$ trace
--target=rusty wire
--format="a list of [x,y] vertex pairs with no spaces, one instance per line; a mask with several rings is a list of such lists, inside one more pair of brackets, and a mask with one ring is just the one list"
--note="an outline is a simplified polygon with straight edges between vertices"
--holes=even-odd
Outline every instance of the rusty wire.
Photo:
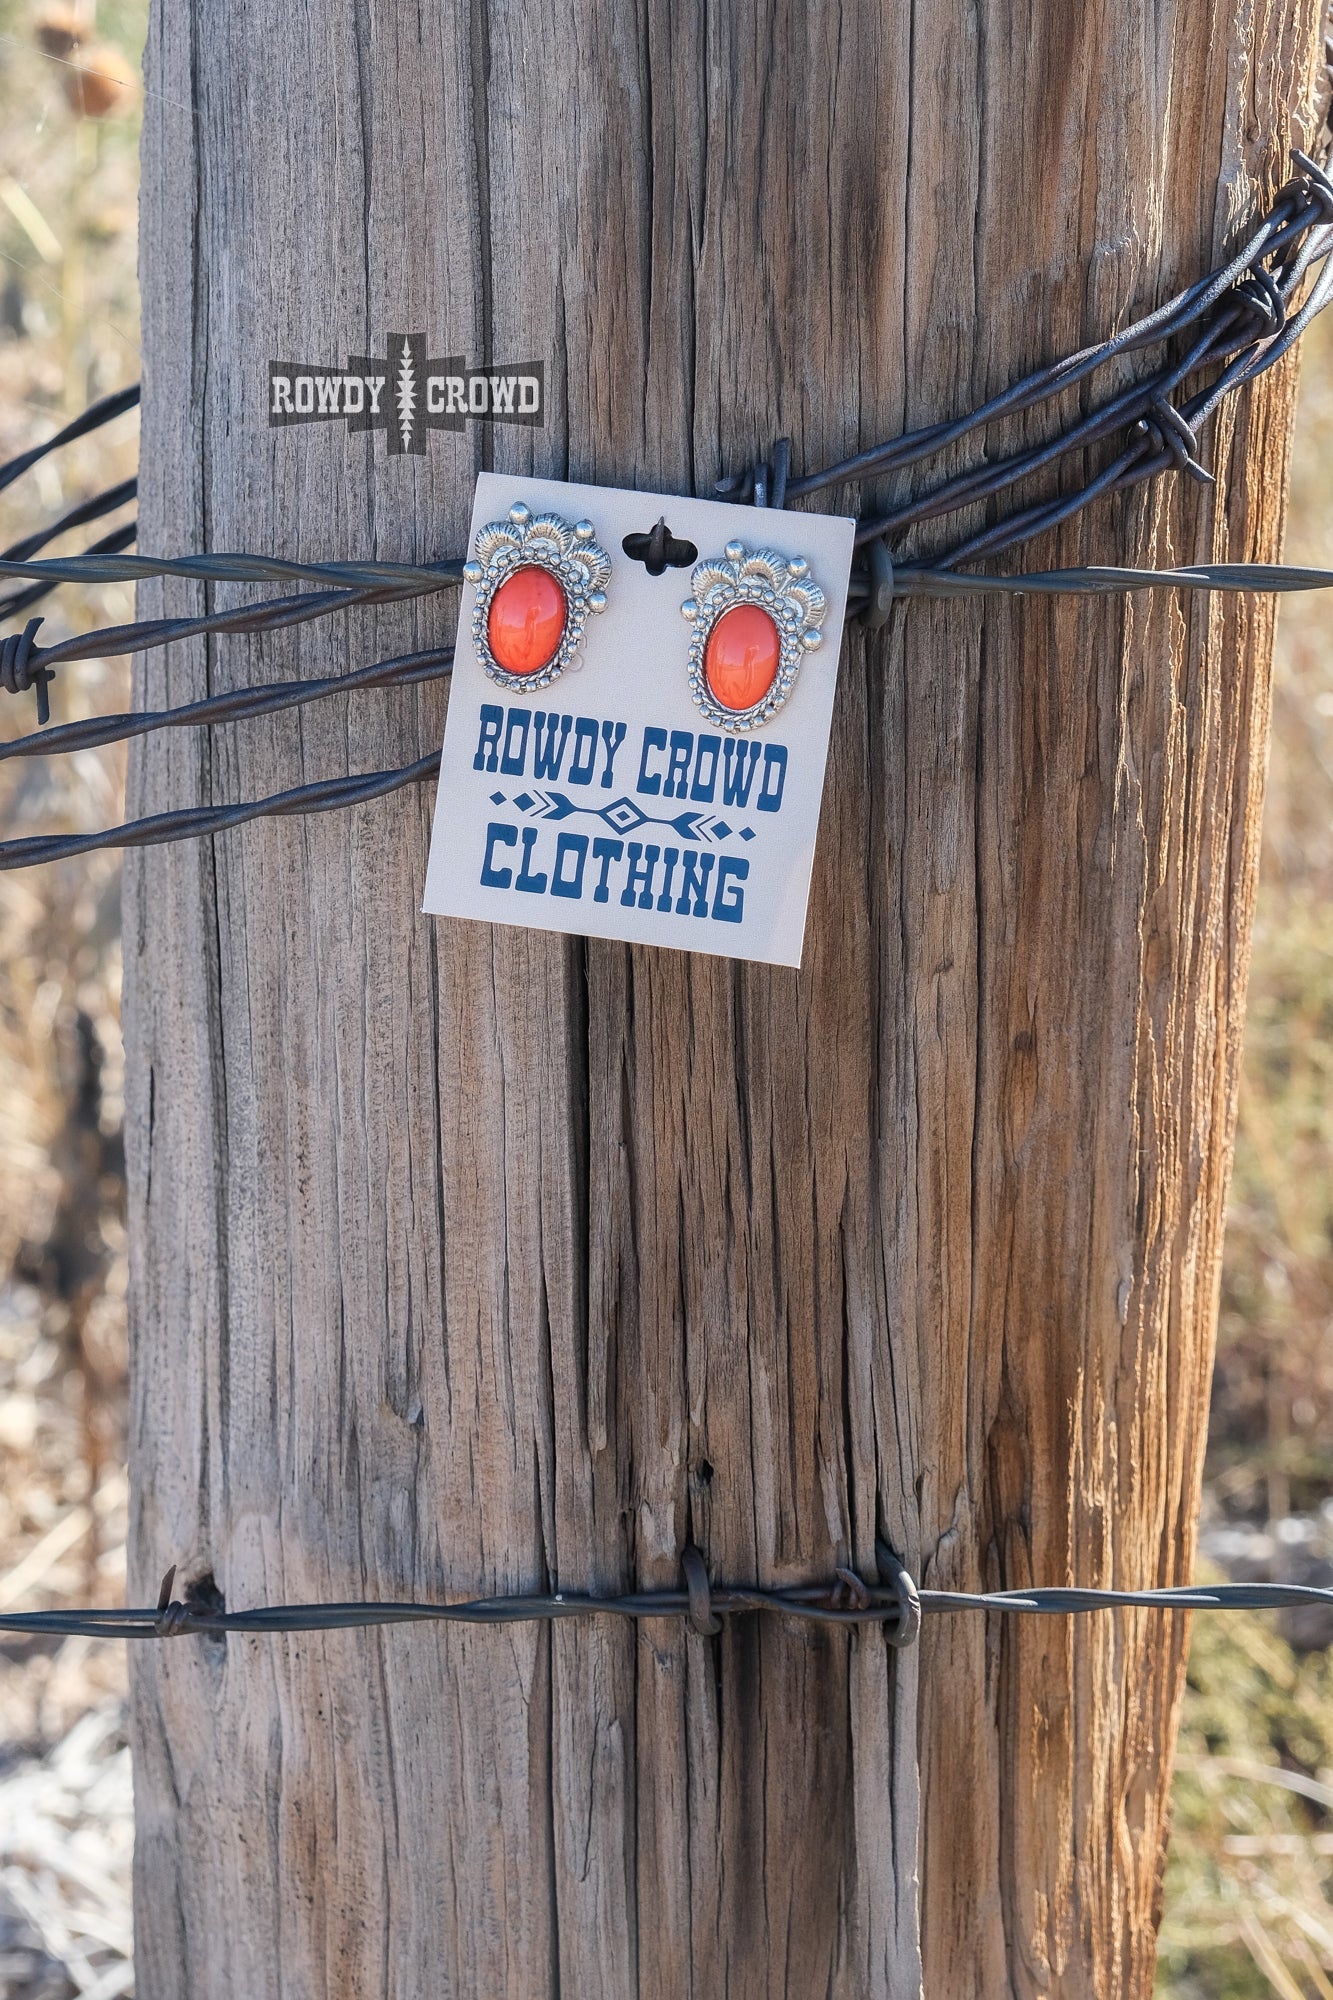
[[884,1581],[867,1582],[843,1566],[829,1582],[773,1588],[710,1585],[702,1553],[689,1546],[682,1553],[683,1588],[606,1594],[555,1592],[513,1593],[453,1602],[358,1601],[261,1606],[229,1612],[213,1584],[186,1590],[183,1602],[172,1597],[176,1570],[167,1571],[156,1607],[80,1608],[0,1615],[0,1633],[144,1640],[198,1635],[216,1637],[340,1630],[422,1623],[514,1624],[611,1615],[632,1620],[684,1617],[702,1637],[718,1634],[725,1619],[749,1612],[769,1613],[827,1625],[883,1627],[890,1645],[909,1646],[918,1638],[922,1617],[971,1612],[1065,1616],[1128,1608],[1168,1611],[1281,1609],[1306,1603],[1333,1606],[1333,1590],[1314,1586],[1271,1584],[1195,1585],[1137,1590],[1056,1586],[981,1592],[918,1588],[898,1558],[883,1543],[877,1544],[877,1566]]
[[[1003,552],[1066,521],[1098,498],[1173,470],[1210,481],[1199,455],[1199,431],[1225,395],[1274,366],[1333,295],[1333,182],[1313,160],[1297,151],[1296,171],[1228,264],[1110,339],[1033,373],[958,419],[912,431],[808,475],[791,477],[789,440],[779,440],[771,461],[717,484],[719,494],[777,508],[836,484],[891,476],[958,444],[983,427],[1065,394],[1103,368],[1155,344],[1177,345],[1160,365],[1037,446],[951,474],[929,490],[867,513],[856,530],[860,558],[848,591],[848,611],[872,628],[884,624],[896,599],[924,595],[1118,593],[1150,588],[1277,592],[1330,587],[1333,571],[1238,563],[1146,571],[1108,567],[993,575],[960,571],[957,565]],[[37,694],[39,723],[46,723],[50,675],[57,665],[225,633],[276,630],[356,605],[424,595],[459,583],[461,558],[418,564],[362,562],[303,563],[251,555],[125,556],[134,526],[121,528],[81,556],[33,561],[34,549],[131,497],[123,487],[96,497],[0,557],[0,572],[25,584],[0,609],[15,612],[60,583],[125,581],[170,576],[201,582],[315,582],[323,588],[197,616],[143,619],[39,647],[37,618],[0,641],[0,689]],[[79,749],[163,728],[236,720],[344,692],[434,677],[450,671],[442,652],[416,672],[392,660],[317,681],[266,684],[140,717],[96,718],[8,744],[0,757]],[[302,787],[242,806],[197,807],[93,834],[0,843],[0,869],[92,850],[210,833],[258,816],[331,809],[432,775],[432,758],[399,769]],[[1128,440],[1109,462],[1069,490],[1019,507],[926,559],[890,555],[888,540],[945,515],[974,508],[1128,428]],[[133,406],[138,389],[105,399],[45,444],[0,468],[0,490],[45,453]],[[1210,377],[1190,394],[1186,387],[1203,373]]]

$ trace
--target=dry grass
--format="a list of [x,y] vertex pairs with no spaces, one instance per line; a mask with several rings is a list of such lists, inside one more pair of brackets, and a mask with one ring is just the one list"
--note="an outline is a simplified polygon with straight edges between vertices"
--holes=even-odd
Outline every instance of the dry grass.
[[[120,1151],[119,878],[114,856],[0,880],[0,1605],[122,1600],[124,1585],[125,1269]],[[0,4],[0,460],[42,439],[93,398],[138,377],[135,235],[137,113],[97,121],[74,116],[65,91],[69,66],[37,52],[34,9]],[[0,1649],[0,1993],[7,2000],[113,1999],[132,1990],[128,1892],[132,1834],[122,1647],[75,1641],[16,1643]],[[0,823],[5,831],[91,827],[120,815],[124,765],[109,753],[5,767],[0,776]],[[132,415],[42,464],[0,497],[0,547],[134,471],[138,422]],[[125,705],[127,668],[118,660],[65,670],[52,693],[60,717]],[[45,637],[132,616],[130,591],[120,586],[48,599]],[[138,53],[146,10],[103,5],[95,36]],[[27,700],[0,712],[0,734],[19,734],[33,723]],[[79,531],[51,551],[87,545],[102,528]]]
[[[1272,747],[1235,1172],[1229,1214],[1204,1507],[1204,1546],[1237,1574],[1333,1582],[1333,1292],[1333,655],[1326,595],[1286,599],[1280,616]],[[1291,1622],[1202,1615],[1195,1620],[1174,1805],[1158,1992],[1178,2000],[1333,2000],[1333,1663],[1327,1650],[1297,1650]],[[1333,324],[1327,315],[1307,336],[1287,556],[1293,563],[1333,564]],[[1303,1638],[1333,1638],[1328,1620]]]

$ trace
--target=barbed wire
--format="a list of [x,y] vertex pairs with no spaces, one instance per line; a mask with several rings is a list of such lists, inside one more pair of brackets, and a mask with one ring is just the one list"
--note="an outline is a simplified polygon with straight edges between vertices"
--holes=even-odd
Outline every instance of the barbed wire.
[[[13,616],[45,598],[58,586],[53,581],[35,584],[0,601],[0,619]],[[88,554],[119,551],[130,545],[137,538],[137,522],[130,522],[110,532],[89,548]],[[101,657],[100,653],[88,657]]]
[[313,581],[340,588],[362,590],[388,587],[401,592],[429,592],[461,582],[462,558],[452,558],[428,565],[369,561],[306,562],[245,554],[222,553],[177,557],[93,556],[17,561],[0,559],[0,576],[29,577],[57,582],[102,583],[174,577],[205,582]]
[[95,833],[27,836],[0,842],[0,872],[65,859],[105,849],[151,846],[221,832],[259,818],[314,814],[356,805],[438,776],[439,750],[400,768],[309,782],[262,799],[230,805],[186,807],[141,818]]
[[0,743],[0,762],[58,752],[73,753],[127,740],[165,729],[190,727],[249,719],[299,706],[333,695],[378,687],[399,687],[449,676],[455,648],[451,645],[398,656],[338,675],[249,685],[166,710],[145,710],[83,719]]
[[42,443],[16,456],[0,467],[0,491],[5,489],[45,456],[102,426],[140,404],[141,386],[136,383],[99,399],[73,420]]
[[973,1592],[919,1588],[899,1560],[882,1543],[877,1546],[877,1564],[887,1581],[868,1582],[842,1566],[828,1582],[773,1588],[711,1585],[702,1554],[690,1545],[682,1553],[683,1588],[604,1594],[576,1592],[511,1593],[452,1602],[353,1601],[262,1606],[229,1612],[211,1577],[187,1589],[183,1602],[172,1597],[176,1570],[167,1571],[156,1607],[84,1607],[0,1615],[0,1633],[135,1640],[347,1630],[411,1623],[513,1624],[608,1616],[633,1620],[685,1617],[700,1634],[717,1634],[723,1619],[749,1612],[769,1613],[829,1625],[884,1625],[890,1643],[902,1647],[916,1642],[923,1617],[977,1612],[1010,1615],[1073,1616],[1132,1607],[1159,1611],[1272,1610],[1314,1604],[1333,1607],[1333,1589],[1307,1585],[1259,1584],[1192,1585],[1135,1590],[1065,1586]]
[[[137,478],[132,477],[78,504],[54,522],[3,551],[3,558],[12,561],[24,561],[34,556],[39,549],[69,530],[117,510],[137,496]],[[8,603],[0,600],[0,614],[8,613]],[[39,588],[54,587],[54,581]],[[130,524],[131,531],[136,524]]]
[[[80,503],[49,525],[3,551],[3,560],[27,560],[39,549],[72,529],[116,511],[137,496],[137,478],[131,478]],[[11,617],[47,596],[58,585],[54,579],[35,583],[0,600],[0,619]],[[86,555],[118,552],[137,539],[137,522],[132,521],[114,530],[90,547]]]
[[[956,475],[932,491],[859,523],[858,545],[991,497],[1129,424],[1132,440],[1115,461],[1073,494],[1021,511],[933,559],[933,569],[995,553],[1058,524],[1107,491],[1124,488],[1173,469],[1212,482],[1198,458],[1198,429],[1230,391],[1264,372],[1282,358],[1333,293],[1333,267],[1327,267],[1298,311],[1292,310],[1305,274],[1333,248],[1333,184],[1319,164],[1297,149],[1292,156],[1300,171],[1281,188],[1272,208],[1227,265],[1108,340],[1031,374],[960,418],[905,434],[799,479],[786,478],[784,454],[775,480],[768,466],[716,483],[719,494],[777,505],[846,482],[880,477],[933,456],[1000,418],[1016,415],[1071,389],[1107,364],[1196,327],[1201,329],[1179,359],[1140,380],[1045,444]],[[1226,363],[1217,379],[1178,408],[1171,400],[1187,379],[1213,363]]]
[[[341,675],[251,685],[169,709],[88,718],[0,743],[0,761],[92,749],[169,729],[239,721],[374,687],[397,687],[445,678],[453,671],[453,645],[380,661]],[[438,777],[438,751],[399,769],[308,784],[244,805],[196,806],[132,821],[93,833],[36,836],[0,841],[0,872],[98,851],[149,845],[219,833],[254,819],[332,810]],[[1209,591],[1303,591],[1333,587],[1333,571],[1256,564],[1159,571],[1108,568],[1026,573],[1013,576],[944,575],[933,570],[906,569],[895,574],[895,587],[902,596],[961,596],[981,594],[1110,594],[1157,588]],[[300,608],[304,599],[284,600]]]
[[[0,744],[0,762],[58,752],[73,753],[174,728],[240,721],[362,689],[403,686],[447,677],[453,669],[453,646],[377,662],[342,675],[252,685],[170,709],[91,717]],[[212,835],[257,819],[327,811],[360,803],[438,776],[439,754],[435,751],[399,769],[315,782],[241,805],[198,806],[138,819],[92,833],[32,836],[0,841],[0,872],[86,854]],[[1188,570],[1146,571],[1115,568],[1041,572],[996,577],[914,570],[899,571],[894,581],[903,596],[927,595],[1115,593],[1154,588],[1214,591],[1299,591],[1333,587],[1333,570],[1305,570],[1268,565],[1221,565]]]
[[[1001,418],[1013,417],[1078,387],[1095,372],[1146,348],[1188,336],[1181,351],[1042,444],[953,474],[933,489],[863,518],[856,529],[860,558],[848,591],[848,614],[877,629],[898,599],[927,596],[1125,593],[1148,588],[1276,593],[1332,587],[1333,571],[1264,564],[1219,564],[1156,570],[1097,567],[999,575],[959,570],[958,564],[1001,553],[1064,522],[1102,496],[1173,470],[1210,482],[1199,456],[1199,429],[1226,395],[1277,363],[1333,294],[1333,182],[1311,158],[1296,151],[1296,171],[1230,262],[1117,335],[1027,376],[960,418],[907,433],[799,478],[790,477],[790,439],[779,440],[771,461],[716,484],[719,494],[776,508],[844,481],[878,479],[940,453]],[[79,556],[34,560],[35,549],[132,498],[132,481],[86,502],[0,556],[0,573],[26,586],[0,603],[0,614],[17,612],[62,583],[106,583],[172,577],[204,583],[306,582],[323,588],[196,616],[142,619],[38,646],[39,618],[0,641],[0,690],[37,693],[39,725],[48,722],[50,678],[57,665],[223,634],[274,631],[360,605],[433,593],[461,582],[461,557],[422,564],[365,561],[303,562],[245,554],[125,556],[133,522]],[[160,729],[236,721],[299,703],[448,673],[444,654],[390,660],[316,681],[266,684],[143,715],[89,719],[0,747],[0,759],[87,748]],[[307,785],[243,806],[196,807],[85,835],[37,837],[0,843],[0,869],[74,854],[211,833],[266,815],[333,809],[432,775],[427,759],[394,771]],[[1112,461],[1073,490],[1019,508],[925,561],[892,557],[888,537],[988,501],[1128,427],[1129,440]],[[43,445],[0,468],[0,491],[39,458],[134,406],[137,388],[104,399]],[[1192,395],[1181,395],[1190,381],[1211,368],[1218,372]],[[1302,300],[1304,281],[1324,264]]]

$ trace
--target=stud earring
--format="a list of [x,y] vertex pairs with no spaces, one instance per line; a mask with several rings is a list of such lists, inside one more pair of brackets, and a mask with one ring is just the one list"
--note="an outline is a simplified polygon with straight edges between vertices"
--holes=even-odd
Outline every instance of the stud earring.
[[569,666],[581,643],[588,615],[604,611],[611,564],[589,521],[571,523],[554,513],[535,514],[520,501],[509,509],[507,520],[488,523],[477,530],[472,558],[463,565],[463,577],[477,587],[472,622],[473,642],[485,674],[514,692],[531,693],[547,687]]
[[780,710],[792,692],[804,654],[822,644],[821,626],[826,612],[825,594],[810,578],[806,559],[784,556],[770,550],[749,551],[739,540],[727,543],[723,557],[700,561],[691,573],[691,594],[680,610],[693,627],[689,656],[689,683],[695,703],[713,725],[735,733],[761,727]]

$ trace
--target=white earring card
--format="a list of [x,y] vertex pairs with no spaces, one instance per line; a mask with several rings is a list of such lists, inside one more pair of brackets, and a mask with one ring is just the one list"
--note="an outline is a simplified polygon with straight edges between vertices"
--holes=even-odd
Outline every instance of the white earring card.
[[799,966],[820,809],[855,524],[853,520],[485,473],[477,481],[424,903],[427,913]]

